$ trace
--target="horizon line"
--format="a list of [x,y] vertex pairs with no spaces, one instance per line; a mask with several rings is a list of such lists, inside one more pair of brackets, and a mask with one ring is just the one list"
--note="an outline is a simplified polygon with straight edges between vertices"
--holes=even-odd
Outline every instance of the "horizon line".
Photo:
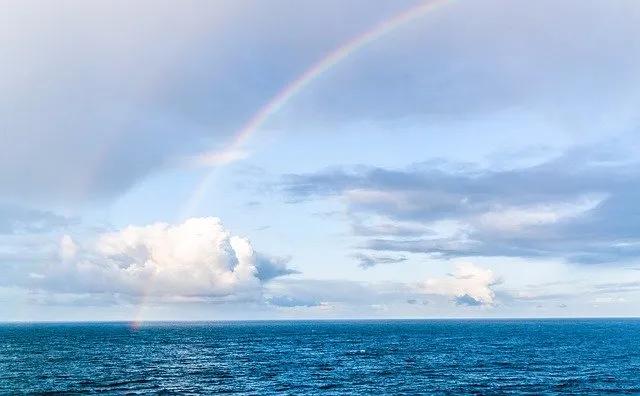
[[546,316],[534,317],[530,316],[516,317],[508,317],[504,316],[496,317],[438,317],[412,318],[408,317],[404,318],[400,317],[386,318],[301,318],[279,319],[186,319],[175,320],[171,319],[164,320],[160,319],[142,320],[129,320],[125,319],[119,320],[12,320],[0,320],[0,325],[5,324],[107,324],[132,324],[136,323],[140,324],[167,323],[210,323],[233,322],[328,322],[332,321],[336,322],[363,321],[474,321],[507,320],[576,320],[583,319],[587,320],[626,319],[636,319],[640,320],[640,315],[636,316]]

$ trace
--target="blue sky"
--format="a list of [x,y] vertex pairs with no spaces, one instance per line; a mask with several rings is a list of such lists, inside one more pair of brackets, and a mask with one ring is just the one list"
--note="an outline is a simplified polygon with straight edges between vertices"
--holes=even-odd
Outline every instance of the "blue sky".
[[12,1],[0,17],[0,88],[0,267],[0,320],[82,320],[462,317],[636,316],[640,300],[639,158],[640,45],[637,41],[640,9],[636,1],[447,1],[360,47],[315,78],[258,126],[239,154],[222,163],[203,165],[193,160],[207,153],[219,153],[260,109],[328,53],[420,2],[335,1],[298,3],[286,0],[269,2],[120,2],[63,2],[56,6]]

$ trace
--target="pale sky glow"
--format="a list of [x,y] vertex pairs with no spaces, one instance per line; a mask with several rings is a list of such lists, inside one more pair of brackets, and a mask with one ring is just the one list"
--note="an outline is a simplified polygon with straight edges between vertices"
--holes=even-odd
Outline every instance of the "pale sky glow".
[[9,1],[0,17],[0,255],[0,321],[45,320],[89,320],[486,317],[637,316],[640,299],[640,134],[640,40],[640,4],[633,0],[557,1],[312,1],[299,8],[293,0],[266,1],[100,2],[65,1],[56,6],[27,1]]

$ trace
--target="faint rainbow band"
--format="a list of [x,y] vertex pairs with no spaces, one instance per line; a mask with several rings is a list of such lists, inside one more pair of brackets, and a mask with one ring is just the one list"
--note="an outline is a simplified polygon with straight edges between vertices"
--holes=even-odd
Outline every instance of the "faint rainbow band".
[[194,189],[180,213],[182,218],[189,217],[199,205],[215,175],[217,165],[222,165],[243,158],[242,149],[247,142],[272,115],[276,113],[292,98],[321,75],[360,49],[391,32],[395,29],[428,13],[454,0],[426,0],[415,6],[403,11],[380,23],[336,48],[327,55],[319,60],[281,90],[253,115],[234,136],[229,144],[222,150],[202,154],[195,160],[201,164],[213,165],[213,169],[206,173]]
[[[192,193],[181,211],[181,218],[189,217],[199,205],[216,174],[216,166],[232,162],[241,157],[242,148],[247,142],[272,115],[276,113],[292,98],[322,74],[370,43],[382,37],[403,25],[419,18],[455,0],[426,0],[385,20],[336,48],[327,55],[319,60],[281,90],[253,115],[233,137],[230,144],[222,151],[206,153],[198,157],[198,162],[215,166],[205,174]],[[141,315],[154,284],[154,277],[152,276],[142,296],[132,327],[139,328],[142,319]]]

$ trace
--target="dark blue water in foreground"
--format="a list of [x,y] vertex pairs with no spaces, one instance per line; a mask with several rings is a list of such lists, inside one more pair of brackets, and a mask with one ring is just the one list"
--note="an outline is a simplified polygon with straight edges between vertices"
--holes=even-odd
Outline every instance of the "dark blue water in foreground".
[[78,324],[0,324],[0,393],[27,392],[187,393],[313,394],[524,393],[640,393],[640,320],[533,320],[467,321],[400,321],[180,323],[148,324],[136,330],[124,323]]

